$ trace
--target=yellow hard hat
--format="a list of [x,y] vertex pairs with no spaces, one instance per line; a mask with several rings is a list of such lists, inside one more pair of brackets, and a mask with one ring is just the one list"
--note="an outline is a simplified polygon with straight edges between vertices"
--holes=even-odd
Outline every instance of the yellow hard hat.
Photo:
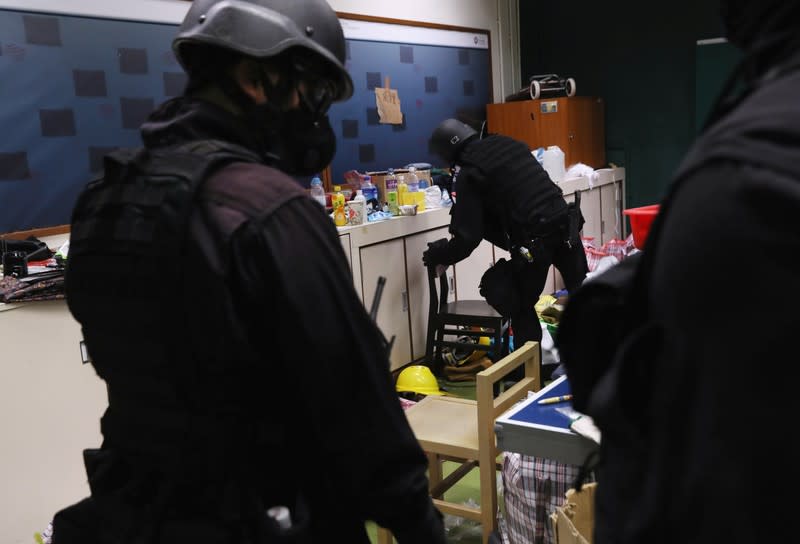
[[443,395],[444,393],[440,391],[437,380],[429,368],[423,365],[411,365],[402,370],[398,376],[396,383],[396,390],[399,392],[411,392],[424,395]]

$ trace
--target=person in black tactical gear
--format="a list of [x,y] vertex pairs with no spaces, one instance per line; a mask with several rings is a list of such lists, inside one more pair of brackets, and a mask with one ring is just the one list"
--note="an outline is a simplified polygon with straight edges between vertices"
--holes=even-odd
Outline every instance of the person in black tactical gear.
[[[797,397],[797,383],[785,376],[787,353],[797,353],[797,309],[800,304],[800,272],[796,263],[800,245],[800,99],[800,3],[777,0],[721,0],[721,16],[727,39],[741,51],[740,64],[734,69],[702,131],[675,174],[638,260],[625,261],[587,282],[570,297],[561,319],[557,344],[572,385],[574,408],[592,416],[602,433],[597,479],[594,543],[600,544],[667,543],[748,543],[786,540],[786,521],[796,518],[796,491],[791,483],[800,448],[791,437]],[[768,308],[767,319],[752,320],[752,312]],[[761,300],[743,304],[743,296],[758,292]]]
[[564,200],[562,191],[551,179],[524,143],[503,135],[489,135],[482,138],[472,127],[456,119],[447,119],[437,126],[430,139],[430,148],[455,170],[453,183],[455,196],[449,229],[452,238],[434,241],[422,256],[426,266],[449,265],[465,259],[484,239],[511,253],[510,265],[505,261],[487,271],[481,281],[481,294],[499,313],[511,319],[515,345],[520,346],[527,341],[541,341],[542,333],[535,306],[545,284],[550,266],[554,265],[562,275],[567,290],[572,290],[581,284],[589,269],[580,236],[583,220],[578,203],[569,204]]
[[290,175],[317,172],[330,162],[336,143],[326,116],[330,103],[350,98],[353,84],[345,68],[345,41],[337,15],[324,0],[194,0],[174,41],[174,51],[190,78],[184,94],[161,105],[142,126],[143,148],[113,152],[105,158],[104,176],[88,184],[73,210],[66,288],[69,309],[80,324],[93,366],[108,386],[109,405],[101,421],[103,444],[83,453],[92,496],[55,514],[54,544],[252,544],[338,541],[368,543],[365,521],[372,520],[392,531],[399,543],[445,543],[442,518],[429,497],[426,458],[407,423],[391,379],[385,342],[354,290],[348,264],[330,218]]

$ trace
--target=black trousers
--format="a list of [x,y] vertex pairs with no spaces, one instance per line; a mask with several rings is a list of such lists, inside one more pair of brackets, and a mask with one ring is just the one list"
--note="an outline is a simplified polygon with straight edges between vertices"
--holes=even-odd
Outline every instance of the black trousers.
[[[519,254],[513,255],[513,288],[516,300],[510,315],[515,347],[521,346],[528,341],[541,342],[542,336],[541,326],[535,308],[546,282],[551,264],[561,273],[567,291],[573,291],[582,283],[588,272],[588,265],[579,233],[566,227],[551,234],[535,239],[533,253],[533,260],[529,262]],[[522,378],[522,368],[519,375],[512,374],[511,379]],[[543,380],[548,377],[542,375]]]

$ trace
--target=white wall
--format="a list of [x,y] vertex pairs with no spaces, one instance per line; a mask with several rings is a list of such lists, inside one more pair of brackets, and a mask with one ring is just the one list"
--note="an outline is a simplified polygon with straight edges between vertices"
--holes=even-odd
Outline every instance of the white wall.
[[[332,0],[328,0],[333,9],[339,12],[412,21],[433,23],[486,30],[490,31],[491,39],[494,102],[499,102],[506,96],[520,87],[518,20],[518,0]],[[179,22],[188,8],[189,3],[181,0],[0,0],[0,8],[13,8],[22,10],[45,11],[60,13],[76,13],[154,21]]]
[[502,98],[517,89],[520,85],[519,41],[517,32],[518,0],[405,0],[401,1],[365,0],[328,0],[332,7],[339,12],[407,20],[489,30],[491,39],[494,102],[501,102]]

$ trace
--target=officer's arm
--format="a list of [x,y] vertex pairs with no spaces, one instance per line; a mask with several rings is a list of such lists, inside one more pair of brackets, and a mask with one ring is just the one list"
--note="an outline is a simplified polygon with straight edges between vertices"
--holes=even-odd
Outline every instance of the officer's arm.
[[467,258],[480,243],[484,236],[484,213],[483,204],[475,184],[477,174],[462,170],[459,174],[457,180],[457,193],[456,202],[451,209],[451,219],[449,230],[452,236],[447,245],[439,248],[433,258],[436,263],[448,265],[456,263]]
[[[295,397],[285,413],[268,415],[288,419],[297,442],[293,443],[295,470],[320,469],[307,476],[320,489],[337,489],[336,500],[326,506],[339,515],[373,520],[404,538],[400,542],[444,542],[442,522],[428,495],[426,473],[427,461],[405,418],[389,372],[389,360],[379,332],[354,288],[347,260],[330,219],[309,198],[290,201],[252,232],[240,256],[249,269],[243,276],[248,285],[247,301],[258,309],[256,316],[263,316],[273,329],[260,331],[258,339],[266,339],[264,364],[282,373],[277,382],[296,389]],[[266,316],[275,313],[274,321]]]

